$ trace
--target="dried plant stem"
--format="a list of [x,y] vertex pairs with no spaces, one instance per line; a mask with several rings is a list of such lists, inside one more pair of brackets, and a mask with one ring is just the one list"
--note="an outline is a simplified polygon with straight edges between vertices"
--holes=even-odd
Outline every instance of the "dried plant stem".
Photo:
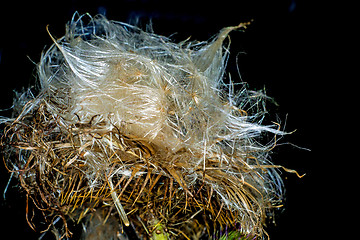
[[125,226],[129,226],[130,224],[125,212],[123,208],[115,191],[112,181],[111,177],[108,181],[110,186],[111,194],[111,196],[114,202],[114,204],[117,210],[120,217],[120,218],[125,225]]

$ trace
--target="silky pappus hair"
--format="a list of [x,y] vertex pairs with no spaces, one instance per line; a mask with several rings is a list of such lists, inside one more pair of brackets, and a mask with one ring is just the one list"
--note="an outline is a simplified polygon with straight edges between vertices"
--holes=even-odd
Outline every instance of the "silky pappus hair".
[[[65,35],[57,40],[49,33],[54,43],[41,57],[38,67],[38,88],[36,97],[30,90],[16,96],[12,118],[3,118],[4,132],[1,140],[6,168],[18,179],[27,199],[27,209],[31,207],[41,212],[48,226],[44,231],[52,231],[57,238],[70,238],[72,233],[67,221],[83,224],[84,232],[81,239],[129,239],[129,228],[138,239],[205,239],[224,239],[218,232],[230,226],[238,226],[231,234],[238,234],[235,239],[262,239],[266,237],[264,226],[266,216],[272,214],[273,209],[281,206],[284,192],[279,170],[283,167],[270,163],[269,154],[276,143],[276,136],[284,135],[278,124],[261,125],[266,112],[263,93],[248,90],[245,85],[238,91],[234,91],[234,83],[224,83],[224,77],[229,50],[228,35],[233,30],[246,28],[247,23],[222,29],[213,40],[201,42],[185,41],[176,43],[167,38],[121,22],[109,21],[103,16],[76,15],[67,25]],[[29,209],[27,213],[27,220],[31,228],[36,229]],[[261,138],[265,135],[273,136],[269,142],[261,144]],[[56,228],[60,219],[64,225]]]

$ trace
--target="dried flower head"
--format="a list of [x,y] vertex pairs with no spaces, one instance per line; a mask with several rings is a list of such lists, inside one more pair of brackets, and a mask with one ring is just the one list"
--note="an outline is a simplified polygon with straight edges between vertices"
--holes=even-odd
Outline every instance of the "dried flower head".
[[[283,184],[277,169],[268,159],[269,152],[274,145],[274,141],[264,144],[259,143],[259,137],[263,134],[283,135],[277,124],[262,126],[264,114],[263,94],[248,90],[244,87],[235,93],[233,83],[225,83],[223,79],[229,50],[223,44],[231,30],[245,28],[246,24],[222,29],[215,39],[208,42],[188,42],[174,43],[169,39],[124,23],[111,21],[102,16],[76,16],[67,25],[65,36],[59,39],[52,38],[55,43],[42,55],[38,68],[39,95],[35,96],[29,91],[16,97],[14,105],[14,118],[3,119],[6,125],[2,139],[6,166],[19,180],[26,193],[29,205],[33,205],[42,212],[49,225],[62,218],[64,225],[63,233],[68,237],[72,234],[67,226],[68,219],[98,223],[97,216],[104,216],[102,221],[114,222],[114,212],[120,216],[116,224],[134,227],[137,236],[143,239],[198,239],[202,235],[213,236],[213,232],[226,226],[239,225],[241,234],[261,239],[264,235],[263,225],[266,215],[281,204],[283,192]],[[84,238],[89,239],[95,234],[89,227]],[[125,239],[125,235],[120,233],[108,239]],[[35,227],[28,216],[30,226]]]

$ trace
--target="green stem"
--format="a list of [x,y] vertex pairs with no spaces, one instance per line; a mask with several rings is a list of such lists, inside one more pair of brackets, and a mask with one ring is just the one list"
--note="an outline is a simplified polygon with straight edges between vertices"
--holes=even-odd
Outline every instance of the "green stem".
[[160,221],[154,220],[155,225],[154,225],[152,233],[152,235],[151,239],[154,240],[169,240],[169,236],[167,232],[166,228]]
[[245,234],[243,234],[238,231],[230,231],[228,234],[221,236],[219,240],[250,240],[253,238],[249,237],[243,235]]

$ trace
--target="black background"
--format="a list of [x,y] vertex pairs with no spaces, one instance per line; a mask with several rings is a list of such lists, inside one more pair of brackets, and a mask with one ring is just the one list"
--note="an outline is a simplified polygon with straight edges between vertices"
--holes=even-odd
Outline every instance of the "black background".
[[[325,239],[327,214],[326,201],[331,180],[326,175],[331,174],[324,169],[331,158],[336,158],[335,154],[327,154],[334,149],[323,149],[323,143],[333,136],[326,131],[327,121],[323,117],[336,113],[336,107],[332,107],[332,98],[326,97],[329,90],[329,80],[322,65],[329,56],[325,38],[329,22],[326,17],[332,14],[325,5],[311,1],[284,0],[272,1],[200,1],[128,0],[106,1],[95,3],[88,1],[72,0],[74,1],[29,1],[25,2],[9,1],[1,7],[0,54],[1,108],[10,108],[13,96],[13,89],[19,90],[34,83],[35,64],[39,61],[41,52],[53,43],[45,30],[47,24],[53,36],[60,37],[64,34],[66,22],[70,20],[74,12],[95,14],[102,13],[112,20],[134,23],[138,22],[142,27],[152,19],[154,32],[161,35],[170,36],[176,41],[181,41],[191,36],[192,40],[206,40],[214,36],[223,27],[236,25],[244,21],[254,20],[245,32],[231,32],[231,55],[228,67],[234,81],[239,80],[236,65],[237,61],[243,81],[249,82],[249,87],[253,89],[266,89],[267,94],[275,99],[279,106],[270,107],[272,120],[277,120],[276,115],[286,126],[286,130],[290,132],[296,129],[296,133],[286,136],[282,141],[312,150],[308,151],[289,145],[277,146],[272,157],[274,162],[296,170],[301,174],[307,173],[301,180],[295,174],[283,173],[287,192],[284,211],[277,216],[276,225],[268,228],[271,239]],[[12,239],[37,239],[38,233],[34,233],[28,226],[25,219],[25,198],[10,185],[5,201],[0,195],[1,224],[0,228],[1,232],[8,232]],[[0,188],[1,195],[6,185],[9,175],[1,165]]]

